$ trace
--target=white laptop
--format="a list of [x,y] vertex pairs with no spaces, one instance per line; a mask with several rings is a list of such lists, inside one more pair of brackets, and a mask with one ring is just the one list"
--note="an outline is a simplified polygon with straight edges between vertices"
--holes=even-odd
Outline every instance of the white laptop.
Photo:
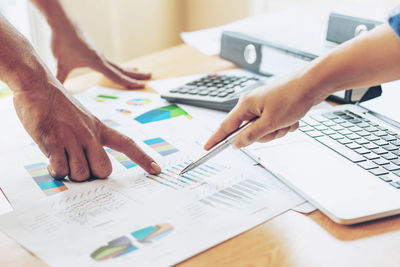
[[265,144],[255,144],[247,150],[259,159],[264,166],[314,205],[334,221],[341,224],[354,224],[393,215],[400,213],[400,124],[371,110],[355,105],[344,105],[335,107],[313,111],[301,120],[300,127],[296,132],[289,134],[285,137]]

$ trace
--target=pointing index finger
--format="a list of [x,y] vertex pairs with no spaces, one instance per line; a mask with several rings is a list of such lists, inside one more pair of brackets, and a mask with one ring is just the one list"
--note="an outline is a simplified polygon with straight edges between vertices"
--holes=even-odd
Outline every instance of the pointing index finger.
[[243,122],[244,121],[252,119],[255,116],[245,112],[244,114],[243,112],[238,109],[240,108],[235,107],[230,113],[217,130],[208,140],[204,146],[204,149],[209,150],[233,132],[240,127]]
[[110,128],[106,127],[103,134],[103,144],[108,147],[115,150],[123,153],[140,166],[150,174],[157,174],[161,172],[161,169],[157,163],[149,156],[130,138]]

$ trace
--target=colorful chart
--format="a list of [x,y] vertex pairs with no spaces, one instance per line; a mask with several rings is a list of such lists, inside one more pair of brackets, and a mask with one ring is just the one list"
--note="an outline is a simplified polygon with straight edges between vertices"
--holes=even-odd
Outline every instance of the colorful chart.
[[132,112],[130,110],[124,109],[117,109],[116,111],[123,114],[124,115],[130,115]]
[[174,229],[172,225],[165,223],[163,224],[159,224],[154,226],[150,226],[131,233],[134,238],[139,242],[148,243],[162,238],[170,234],[173,230]]
[[106,259],[115,258],[124,255],[125,255],[138,249],[138,248],[132,245],[131,241],[128,237],[124,236],[120,237],[109,242],[108,241],[108,245],[100,247],[100,248],[95,251],[90,255],[94,260],[99,261],[108,260]]
[[[102,261],[122,256],[130,253],[134,251],[140,249],[133,245],[131,240],[126,236],[122,236],[107,243],[108,245],[102,246],[91,253],[90,257],[96,261]],[[146,227],[131,233],[131,234],[138,242],[143,243],[151,243],[164,237],[170,234],[174,230],[173,226],[167,223],[165,223],[152,226]]]
[[148,104],[152,103],[151,102],[151,99],[135,98],[137,99],[132,99],[127,101],[126,103],[130,105],[137,106],[142,106]]
[[217,174],[222,171],[217,167],[215,167],[209,164],[204,164],[201,166],[184,174],[185,175],[179,175],[182,169],[183,169],[191,162],[187,161],[185,162],[173,165],[167,168],[163,168],[162,172],[157,175],[146,175],[147,178],[162,185],[176,190],[184,188],[188,188],[196,186],[200,183],[205,179]]
[[0,98],[4,98],[5,97],[10,96],[12,95],[12,91],[10,89],[7,85],[0,81]]
[[115,96],[105,95],[100,94],[102,95],[97,95],[95,99],[95,101],[102,103],[107,101],[108,100],[116,100],[119,98]]
[[221,209],[225,210],[231,208],[235,209],[244,206],[248,205],[249,201],[257,201],[257,197],[262,197],[262,195],[268,194],[269,187],[261,182],[253,179],[247,179],[217,192],[203,199],[198,201],[203,204],[213,208]]
[[164,140],[165,139],[159,138],[155,138],[153,139],[146,140],[143,142],[152,148],[161,155],[164,156],[166,156],[174,153],[180,151],[174,147]]
[[47,169],[47,164],[43,162],[41,163],[40,163],[24,166],[25,168],[29,173],[43,192],[48,196],[64,191],[68,189],[64,183],[62,181],[54,179],[48,172]]
[[129,169],[137,166],[138,165],[131,160],[124,154],[109,148],[106,149],[106,153],[107,152],[111,155],[127,169]]
[[185,116],[190,119],[192,118],[187,112],[178,106],[176,105],[170,105],[151,110],[135,118],[135,120],[142,124],[145,124],[153,122],[160,121],[173,118],[180,116]]
[[102,120],[103,123],[109,127],[111,127],[111,128],[119,126],[120,125],[116,122],[110,119],[109,119]]

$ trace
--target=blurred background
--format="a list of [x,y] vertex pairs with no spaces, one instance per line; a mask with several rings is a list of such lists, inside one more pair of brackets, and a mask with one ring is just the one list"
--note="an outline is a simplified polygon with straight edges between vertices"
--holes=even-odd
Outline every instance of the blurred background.
[[[362,16],[371,19],[384,20],[397,1],[391,0],[252,0],[148,0],[144,1],[136,0],[62,0],[63,4],[72,17],[76,20],[84,31],[96,44],[105,55],[117,62],[123,62],[162,49],[182,43],[179,33],[197,30],[220,25],[250,16],[290,9],[324,6],[330,8],[334,11],[350,15]],[[50,67],[54,70],[55,62],[48,47],[51,33],[45,21],[29,2],[29,0],[0,0],[0,12],[6,16],[19,30],[29,38],[41,56]]]

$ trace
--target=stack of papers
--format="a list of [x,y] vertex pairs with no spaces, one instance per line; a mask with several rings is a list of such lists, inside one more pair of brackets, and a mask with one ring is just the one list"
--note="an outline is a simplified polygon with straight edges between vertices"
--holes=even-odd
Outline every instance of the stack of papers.
[[312,54],[319,55],[325,54],[332,47],[325,39],[328,23],[329,14],[333,12],[370,19],[385,21],[387,16],[391,10],[389,6],[381,5],[377,6],[374,2],[366,3],[361,3],[347,4],[334,3],[330,5],[326,3],[313,3],[307,6],[302,3],[296,6],[295,3],[291,3],[289,8],[282,9],[281,11],[253,16],[217,27],[191,32],[187,32],[181,33],[181,37],[184,42],[194,47],[207,55],[216,55],[220,53],[220,44],[221,36],[223,31],[232,31],[237,32],[275,43],[307,52]]
[[[178,175],[179,171],[192,160],[204,152],[202,146],[211,132],[199,122],[198,116],[182,107],[165,102],[157,95],[95,87],[76,97],[107,125],[131,137],[163,167],[161,175],[149,175],[123,154],[106,148],[113,166],[113,174],[107,179],[76,183],[66,180],[57,181],[51,178],[46,169],[47,160],[28,136],[20,140],[19,146],[4,146],[7,152],[7,158],[2,158],[2,172],[9,174],[1,180],[1,186],[16,210],[0,217],[0,229],[51,266],[96,266],[100,264],[107,266],[157,266],[172,265],[239,234],[279,214],[304,203],[303,199],[240,151],[229,150],[196,169],[182,176]],[[21,130],[10,121],[5,121],[13,129],[8,132],[16,135]]]

